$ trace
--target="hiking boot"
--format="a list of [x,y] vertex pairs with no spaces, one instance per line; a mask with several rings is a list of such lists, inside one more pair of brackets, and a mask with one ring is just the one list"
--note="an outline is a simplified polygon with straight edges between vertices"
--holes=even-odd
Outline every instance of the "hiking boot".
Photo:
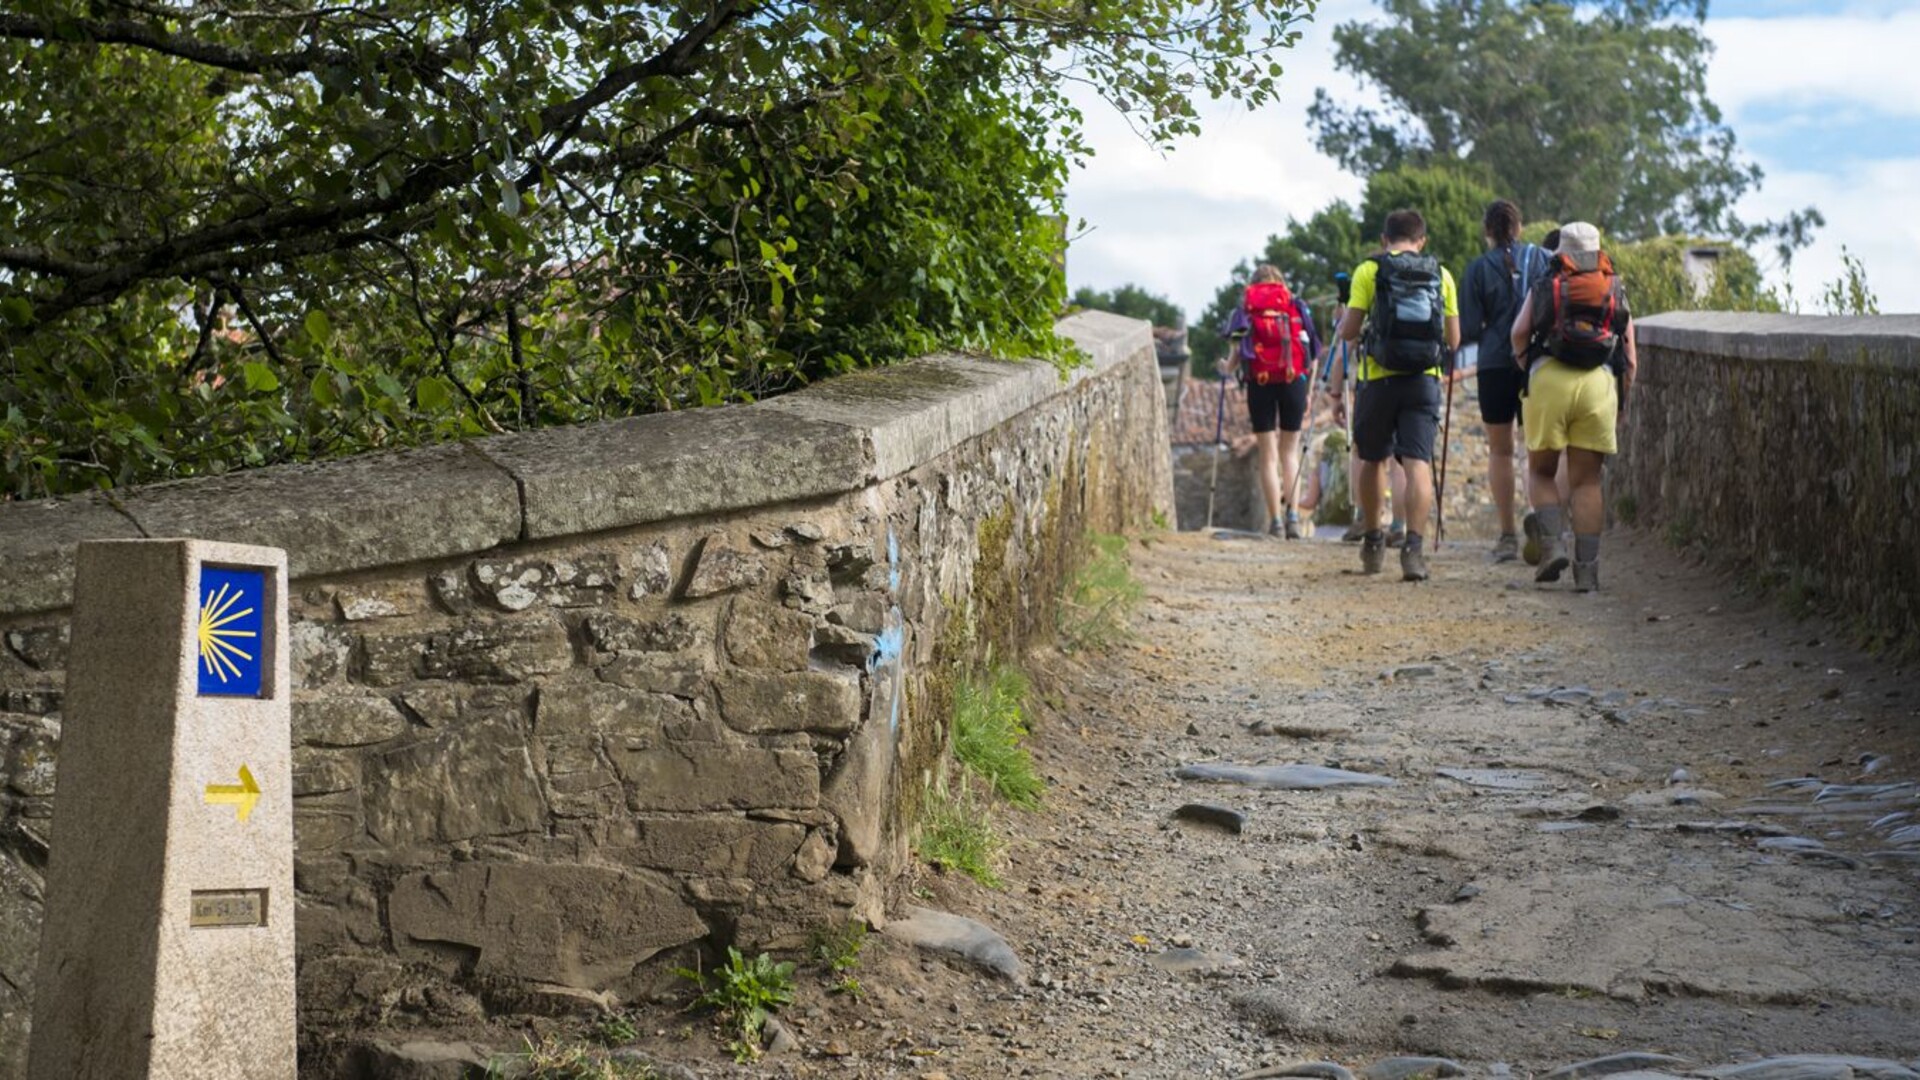
[[1405,543],[1406,531],[1404,524],[1390,524],[1385,539],[1386,547],[1399,548]]
[[1342,542],[1349,543],[1360,542],[1364,537],[1366,530],[1361,521],[1355,520],[1346,529],[1340,538]]
[[1543,532],[1540,526],[1537,513],[1529,512],[1523,518],[1523,530],[1526,538],[1521,550],[1521,556],[1526,565],[1535,566],[1540,564]]
[[1381,573],[1384,565],[1385,544],[1383,535],[1378,530],[1363,535],[1360,552],[1362,572],[1369,575]]
[[1599,580],[1597,560],[1584,562],[1577,561],[1572,564],[1574,591],[1582,593],[1596,592],[1599,588]]
[[1495,563],[1514,561],[1519,558],[1519,543],[1517,535],[1512,533],[1502,533],[1491,551],[1491,561]]
[[1267,531],[1268,536],[1272,538],[1280,538],[1286,535],[1286,529],[1281,519],[1275,518],[1270,523],[1269,529]]
[[1429,570],[1423,547],[1407,546],[1400,551],[1400,559],[1403,575],[1403,581],[1414,582],[1429,580]]
[[1562,574],[1570,564],[1570,560],[1563,550],[1562,539],[1559,535],[1542,535],[1540,542],[1540,555],[1535,580],[1540,583],[1550,583],[1559,581]]
[[1302,538],[1299,516],[1290,512],[1284,520],[1284,535],[1287,540],[1297,540]]

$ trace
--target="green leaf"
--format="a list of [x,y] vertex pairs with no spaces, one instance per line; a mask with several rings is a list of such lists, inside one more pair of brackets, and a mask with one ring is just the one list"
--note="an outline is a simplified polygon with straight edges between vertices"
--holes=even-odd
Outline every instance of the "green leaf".
[[303,326],[308,338],[317,343],[326,342],[331,336],[331,329],[329,317],[321,309],[315,308],[309,310],[303,321]]
[[445,410],[452,402],[454,393],[452,386],[447,380],[439,376],[430,376],[420,381],[416,387],[416,398],[419,406],[423,411],[436,412]]
[[272,392],[280,387],[280,379],[267,364],[259,362],[248,362],[243,365],[244,384],[248,390],[258,392]]
[[310,393],[315,403],[324,408],[331,408],[339,404],[339,397],[330,372],[324,370],[314,376],[310,388]]

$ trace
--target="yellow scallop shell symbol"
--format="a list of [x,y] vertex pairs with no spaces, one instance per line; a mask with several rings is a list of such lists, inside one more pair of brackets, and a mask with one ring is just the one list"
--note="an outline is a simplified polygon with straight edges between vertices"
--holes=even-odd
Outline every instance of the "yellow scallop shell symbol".
[[223,584],[216,592],[204,599],[200,613],[197,638],[200,657],[209,674],[215,675],[223,683],[240,676],[241,672],[234,660],[250,661],[254,658],[235,643],[235,639],[249,639],[257,636],[254,631],[235,628],[231,624],[252,614],[254,609],[250,607],[237,611],[230,610],[241,600],[240,590]]

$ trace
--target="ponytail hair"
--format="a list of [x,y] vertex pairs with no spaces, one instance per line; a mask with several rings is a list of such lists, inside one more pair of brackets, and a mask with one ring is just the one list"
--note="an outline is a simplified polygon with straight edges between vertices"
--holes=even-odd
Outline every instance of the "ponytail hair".
[[1507,248],[1518,238],[1522,223],[1521,213],[1517,205],[1505,198],[1493,202],[1487,207],[1483,220],[1484,229],[1497,247]]

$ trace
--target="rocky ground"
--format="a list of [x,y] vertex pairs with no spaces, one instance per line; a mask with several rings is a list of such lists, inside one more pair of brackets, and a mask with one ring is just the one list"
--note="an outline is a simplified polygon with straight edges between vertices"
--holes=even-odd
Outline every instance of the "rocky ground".
[[[1850,650],[1827,625],[1793,619],[1643,537],[1610,536],[1598,596],[1535,588],[1517,565],[1488,566],[1482,540],[1447,546],[1425,586],[1355,575],[1356,549],[1333,542],[1220,541],[1188,532],[1136,544],[1135,571],[1149,589],[1134,643],[1104,655],[1035,655],[1037,757],[1052,786],[1042,811],[1001,815],[1012,842],[1002,890],[930,871],[908,887],[916,903],[978,919],[1002,933],[1025,970],[1022,983],[876,935],[855,971],[863,996],[830,993],[837,977],[802,966],[800,1001],[783,1013],[795,1046],[752,1066],[730,1066],[705,1022],[660,1004],[640,1016],[642,1050],[706,1077],[1234,1077],[1299,1074],[1346,1080],[1339,1066],[1382,1080],[1421,1066],[1376,1066],[1399,1055],[1445,1057],[1473,1076],[1530,1075],[1609,1055],[1649,1053],[1563,1076],[1638,1069],[1674,1074],[1789,1054],[1920,1060],[1920,676]],[[1915,1080],[1899,1066],[1804,1061],[1733,1074],[1746,1080]],[[1180,777],[1195,763],[1321,766],[1264,777],[1351,785],[1292,791]],[[1224,807],[1192,823],[1176,816],[1190,802]]]

